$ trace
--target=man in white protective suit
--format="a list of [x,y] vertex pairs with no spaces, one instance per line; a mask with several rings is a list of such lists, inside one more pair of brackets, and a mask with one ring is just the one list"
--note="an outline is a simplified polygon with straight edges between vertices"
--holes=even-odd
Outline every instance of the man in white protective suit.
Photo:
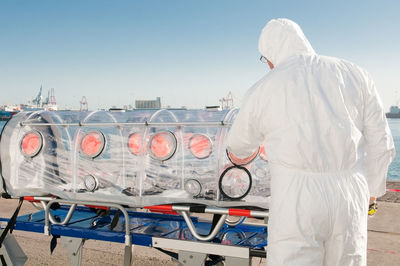
[[386,193],[386,178],[388,167],[395,154],[394,144],[381,102],[372,79],[368,73],[353,63],[341,59],[317,55],[297,24],[287,19],[275,19],[268,22],[262,31],[259,41],[259,51],[268,62],[272,70],[253,86],[247,93],[241,108],[228,136],[228,152],[243,163],[264,143],[271,171],[271,195],[267,260],[268,266],[281,265],[366,265],[368,204],[370,197],[378,197]]

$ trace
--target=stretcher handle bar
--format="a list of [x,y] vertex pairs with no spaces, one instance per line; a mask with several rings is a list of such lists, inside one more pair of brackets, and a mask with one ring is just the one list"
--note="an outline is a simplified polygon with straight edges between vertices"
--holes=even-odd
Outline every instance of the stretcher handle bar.
[[207,207],[206,210],[206,212],[210,213],[219,214],[225,214],[235,216],[241,216],[259,218],[265,218],[269,216],[269,215],[268,211],[258,211],[241,209],[231,208],[227,209],[225,208],[211,207]]
[[20,125],[23,126],[78,126],[82,127],[87,126],[118,126],[122,125],[143,126],[153,126],[151,127],[166,126],[229,126],[233,123],[224,122],[223,120],[219,122],[162,122],[164,123],[158,122],[132,122],[100,123],[33,123],[21,122]]
[[[46,206],[45,205],[47,202],[55,198],[56,197],[45,197],[27,196],[23,196],[24,200],[29,201],[33,206],[39,210],[44,210]],[[41,205],[38,204],[41,203]]]
[[[56,220],[51,212],[50,210],[49,212],[49,219],[52,224],[63,225],[67,224],[70,220],[72,216],[74,211],[75,211],[77,204],[72,204],[69,209],[67,215],[64,219],[63,221],[59,222]],[[47,205],[44,201],[41,201],[41,203],[43,207],[43,209],[46,209]]]
[[[30,201],[33,205],[35,207],[40,210],[45,210],[46,208],[47,202],[55,198],[47,197],[34,197],[26,196],[25,195],[24,200]],[[49,219],[52,224],[64,225],[68,223],[76,207],[76,204],[73,204],[68,211],[67,215],[64,219],[63,221],[59,222],[55,219],[51,212],[49,212]],[[42,206],[38,205],[38,202],[40,202]]]
[[146,209],[164,211],[180,211],[200,213],[218,214],[223,215],[241,216],[259,218],[267,218],[269,215],[268,211],[259,211],[240,209],[230,208],[208,207],[203,207],[205,208],[200,207],[194,208],[189,206],[181,205],[157,205],[153,206],[149,206],[145,207]]
[[[42,204],[45,210],[45,221],[50,219],[53,224],[62,225],[64,225],[68,223],[71,218],[74,211],[75,211],[76,205],[77,204],[72,204],[70,207],[66,216],[62,222],[57,222],[53,216],[50,211],[50,208],[53,203],[55,203],[56,200],[52,200],[46,205],[43,201]],[[45,235],[46,233],[46,225],[49,223],[45,223]]]
[[52,204],[57,203],[67,204],[78,205],[99,205],[108,207],[118,209],[123,213],[125,220],[125,244],[126,246],[130,246],[132,245],[130,233],[130,221],[128,213],[124,207],[118,204],[109,203],[101,202],[84,201],[72,200],[54,199],[50,201],[49,201],[46,207],[45,212],[45,219],[44,234],[46,235],[50,235],[49,226],[49,220],[50,208]]
[[189,213],[185,211],[180,211],[179,213],[182,215],[192,235],[197,239],[201,241],[209,241],[213,239],[217,234],[224,223],[226,219],[227,215],[222,215],[219,219],[216,225],[209,235],[205,236],[198,234],[196,230],[195,226],[194,226]]
[[31,201],[38,201],[36,202],[45,201],[49,201],[53,199],[55,199],[55,197],[48,197],[32,196],[24,196],[24,200]]

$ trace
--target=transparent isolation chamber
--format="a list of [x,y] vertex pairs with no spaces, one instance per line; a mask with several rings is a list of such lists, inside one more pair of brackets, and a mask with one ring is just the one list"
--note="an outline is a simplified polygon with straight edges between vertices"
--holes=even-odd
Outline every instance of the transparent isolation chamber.
[[226,207],[250,206],[268,208],[270,180],[268,165],[263,149],[252,163],[244,167],[232,165],[226,154],[226,140],[229,129],[238,110],[174,110],[163,109],[159,110],[136,110],[124,112],[111,112],[99,111],[93,112],[59,111],[54,112],[44,111],[19,113],[6,124],[2,132],[0,144],[3,190],[13,196],[37,196],[54,195],[61,198],[105,202],[112,202],[137,207],[160,204],[187,203],[203,204]]

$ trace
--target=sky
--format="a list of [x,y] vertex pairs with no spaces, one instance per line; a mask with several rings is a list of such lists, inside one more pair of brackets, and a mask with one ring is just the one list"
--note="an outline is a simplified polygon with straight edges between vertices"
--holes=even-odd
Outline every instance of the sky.
[[25,103],[34,98],[42,85],[45,94],[54,87],[57,102],[61,108],[79,108],[81,97],[86,96],[90,110],[131,105],[137,100],[154,99],[161,96],[162,106],[201,108],[207,105],[215,105],[231,91],[234,97],[234,104],[240,107],[241,100],[247,89],[268,72],[267,66],[259,61],[258,38],[261,30],[270,19],[282,17],[291,19],[299,24],[317,53],[348,59],[369,71],[374,79],[386,110],[400,99],[400,1],[341,0],[329,1],[191,0],[143,0],[139,1],[101,0],[37,1],[0,0],[0,104]]

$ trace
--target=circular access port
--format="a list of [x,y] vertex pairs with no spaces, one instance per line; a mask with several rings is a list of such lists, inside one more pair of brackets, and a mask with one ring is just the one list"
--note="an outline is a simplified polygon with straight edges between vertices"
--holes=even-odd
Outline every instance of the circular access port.
[[188,145],[190,151],[193,155],[194,156],[199,159],[203,159],[207,158],[211,155],[212,151],[212,144],[211,140],[208,136],[201,134],[195,134],[190,137]]
[[21,151],[24,156],[32,158],[36,156],[41,151],[43,144],[43,140],[42,135],[38,132],[33,130],[28,132],[23,136],[23,137],[20,143],[20,149]]
[[80,149],[82,154],[87,157],[91,158],[95,158],[99,156],[103,151],[105,146],[105,139],[104,134],[98,131],[93,131],[91,132],[87,133],[82,139],[80,143]]
[[221,192],[224,197],[233,200],[239,200],[245,197],[250,191],[252,183],[251,173],[245,167],[239,166],[231,166],[224,170],[220,177],[219,182],[219,188]]
[[177,146],[177,141],[175,136],[172,132],[166,131],[162,132],[160,132],[153,135],[150,139],[148,148],[150,156],[154,159],[161,161],[165,161],[171,158],[174,154],[176,150]]
[[130,152],[135,155],[139,155],[142,154],[143,144],[143,136],[140,134],[135,132],[135,133],[130,134],[128,138],[128,147]]
[[193,196],[198,196],[201,192],[202,188],[200,182],[198,180],[194,179],[190,179],[186,181],[184,187],[187,192]]

